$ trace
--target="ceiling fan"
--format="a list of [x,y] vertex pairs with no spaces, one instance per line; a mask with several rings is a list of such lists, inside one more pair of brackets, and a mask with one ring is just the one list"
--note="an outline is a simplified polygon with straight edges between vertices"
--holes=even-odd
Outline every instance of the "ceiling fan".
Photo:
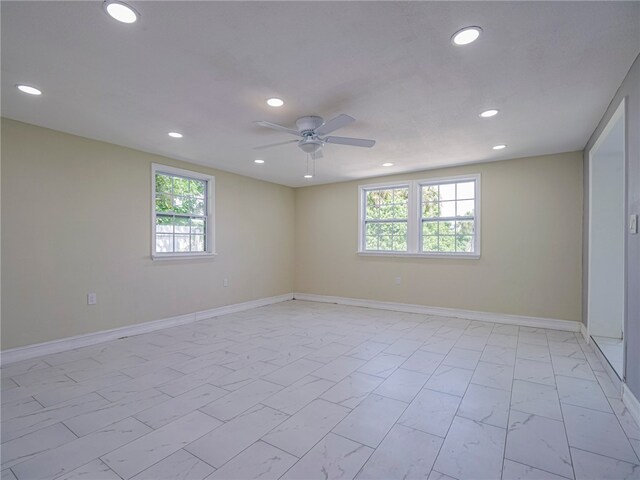
[[303,138],[256,147],[254,147],[254,150],[262,149],[292,143],[297,143],[300,148],[314,159],[322,158],[322,148],[325,143],[345,145],[372,148],[375,144],[375,140],[333,136],[325,136],[336,130],[344,127],[355,121],[354,118],[344,114],[341,114],[336,117],[325,122],[323,118],[318,116],[307,116],[301,117],[296,120],[296,124],[297,130],[268,122],[264,121],[257,121],[256,124],[279,131],[283,131]]

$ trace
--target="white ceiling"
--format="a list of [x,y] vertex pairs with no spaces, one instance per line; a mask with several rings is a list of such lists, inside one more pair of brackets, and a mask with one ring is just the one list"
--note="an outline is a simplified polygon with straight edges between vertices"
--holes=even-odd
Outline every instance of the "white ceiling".
[[[99,2],[2,2],[2,115],[13,119],[292,186],[330,182],[451,165],[578,150],[583,148],[640,49],[640,2],[168,2],[130,1],[142,15],[138,24],[119,24],[104,13]],[[257,126],[253,122],[260,119],[291,126],[299,116],[317,114],[329,119],[342,112],[354,116],[357,122],[333,134],[377,139],[373,150],[327,144],[312,181],[304,180],[306,156],[293,144],[257,152],[250,147],[292,139],[289,135]],[[451,33],[467,25],[479,25],[485,30],[478,43],[456,48],[450,42]],[[27,97],[13,86],[24,82],[43,89],[42,97]],[[266,98],[280,95],[287,104],[278,110],[265,105]],[[500,108],[499,116],[483,120],[477,115],[486,108]],[[182,140],[170,139],[166,133],[173,130],[185,133]],[[509,148],[497,153],[490,147],[505,142]],[[267,162],[260,167],[252,162],[261,156]],[[395,162],[393,168],[380,167],[386,161]]]

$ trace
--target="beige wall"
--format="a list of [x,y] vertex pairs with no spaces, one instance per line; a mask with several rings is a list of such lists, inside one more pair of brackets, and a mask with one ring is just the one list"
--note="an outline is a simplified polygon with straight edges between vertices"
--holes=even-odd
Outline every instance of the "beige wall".
[[[294,189],[188,164],[166,158],[8,120],[2,118],[2,349],[103,330],[286,293],[293,291]],[[150,257],[151,162],[192,169],[216,175],[216,259],[152,261]],[[86,305],[86,292],[97,292],[97,306]],[[225,276],[230,282],[229,288],[222,288]]]
[[[580,152],[475,165],[314,187],[294,189],[4,119],[2,119],[2,167],[1,188],[2,228],[1,285],[2,349],[104,330],[295,291],[309,293],[572,320],[581,319],[582,156]],[[482,173],[482,257],[478,260],[369,257],[356,255],[358,185],[397,179],[434,178],[469,173]],[[150,257],[150,178],[152,162],[192,169],[216,175],[216,256],[213,260],[152,261]],[[86,293],[98,293],[98,306],[86,306]],[[222,279],[229,278],[230,286],[224,289]],[[398,275],[403,280],[399,286],[393,282]]]
[[[482,311],[580,321],[581,315],[582,193],[582,153],[570,153],[481,164],[321,186],[296,189],[296,240],[295,287],[298,292]],[[471,173],[481,173],[481,256],[480,260],[460,259],[369,257],[357,255],[358,217],[358,185],[403,179],[436,178]],[[394,284],[395,277],[401,277],[401,285]]]

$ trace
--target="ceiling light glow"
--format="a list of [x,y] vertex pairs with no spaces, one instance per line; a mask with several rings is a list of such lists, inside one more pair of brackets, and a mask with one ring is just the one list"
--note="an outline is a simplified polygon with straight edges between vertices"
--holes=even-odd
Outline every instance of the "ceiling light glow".
[[306,179],[314,178],[313,177],[313,175],[309,174],[305,174],[304,177]]
[[477,40],[482,32],[482,28],[475,26],[470,26],[462,29],[453,34],[451,38],[452,43],[456,45],[467,45]]
[[386,162],[381,165],[384,167],[390,167],[394,165],[394,164],[390,162]]
[[176,132],[169,132],[168,135],[173,138],[181,138],[184,136],[180,133]]
[[272,107],[280,107],[284,105],[284,101],[282,99],[275,97],[271,98],[270,98],[267,100],[267,104]]
[[103,4],[104,9],[111,17],[120,22],[130,24],[136,22],[139,16],[138,12],[130,6],[123,2],[115,0],[106,0]]
[[254,160],[254,163],[259,164],[264,164],[265,162],[265,161],[261,159],[258,159]]
[[41,95],[42,93],[40,90],[34,87],[27,85],[20,84],[15,86],[22,92],[31,95]]
[[478,115],[481,117],[486,118],[492,117],[498,114],[499,110],[495,109],[491,109],[484,111]]
[[499,144],[492,147],[495,150],[501,150],[506,148],[508,146],[505,144]]

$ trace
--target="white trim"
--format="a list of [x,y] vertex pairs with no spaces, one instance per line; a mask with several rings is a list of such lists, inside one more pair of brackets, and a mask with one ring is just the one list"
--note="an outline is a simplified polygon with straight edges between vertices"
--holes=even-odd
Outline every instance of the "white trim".
[[580,332],[582,335],[584,339],[587,344],[590,344],[590,337],[588,329],[589,328],[582,323],[580,323]]
[[[626,169],[627,156],[626,139],[626,120],[625,116],[626,108],[626,97],[623,97],[620,103],[611,117],[588,152],[588,226],[587,271],[587,312],[586,319],[588,336],[590,337],[589,326],[591,313],[592,283],[591,272],[592,274],[592,231],[593,197],[592,193],[593,173],[593,158],[597,151],[621,117],[623,121],[623,142],[624,148],[622,172],[623,179],[625,179],[627,174]],[[624,326],[626,315],[626,273],[623,267],[623,317],[622,333],[624,339]],[[626,181],[623,181],[623,189],[624,189],[622,210],[623,212],[623,225],[626,225]],[[627,243],[627,236],[623,231],[623,255],[626,260]],[[623,373],[625,370],[625,361],[623,361]],[[626,349],[626,340],[622,346]]]
[[640,402],[636,396],[631,391],[626,384],[623,383],[623,392],[622,396],[623,402],[630,414],[638,425],[640,425]]
[[622,386],[623,382],[621,378],[621,375],[617,373],[608,360],[600,348],[595,340],[590,343],[591,349],[595,354],[602,365],[606,374],[607,374],[612,383],[622,392]]
[[102,331],[26,346],[0,351],[0,365],[4,366],[8,364],[41,356],[65,351],[118,339],[127,336],[137,335],[162,329],[186,324],[205,319],[242,311],[286,301],[293,299],[293,293],[268,297],[191,313],[163,319]]
[[302,293],[294,293],[294,299],[319,302],[395,311],[431,315],[445,316],[497,323],[576,332],[580,332],[580,322],[539,317],[534,317],[496,313],[426,306],[421,305],[379,301]]

